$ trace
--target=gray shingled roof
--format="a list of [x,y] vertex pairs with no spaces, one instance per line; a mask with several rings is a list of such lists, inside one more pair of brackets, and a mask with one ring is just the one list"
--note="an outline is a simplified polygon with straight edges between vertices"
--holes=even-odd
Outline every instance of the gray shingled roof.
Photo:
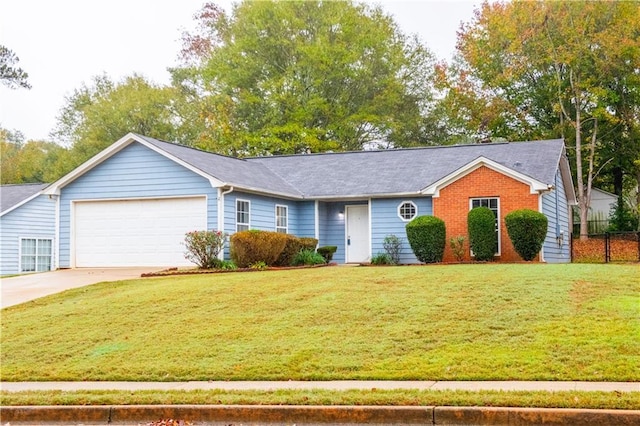
[[143,136],[137,135],[149,143],[174,156],[207,174],[223,182],[233,186],[239,186],[243,188],[282,194],[299,199],[303,195],[287,182],[265,166],[258,163],[249,162],[245,160],[221,155],[166,142]]
[[416,193],[482,156],[543,183],[554,184],[555,174],[564,151],[564,143],[561,139],[540,141],[443,146],[405,149],[300,155],[258,157],[243,159],[231,158],[147,137],[139,136],[148,142],[222,182],[246,189],[282,194],[296,198],[346,198],[351,197]]
[[345,197],[363,195],[384,195],[416,193],[480,157],[484,157],[544,183],[553,184],[564,146],[563,140],[559,139],[543,141],[481,144],[431,147],[423,148],[306,155],[264,157],[247,159],[252,163],[265,165],[280,176],[286,177],[287,181],[307,197]]
[[35,183],[37,184],[16,184],[2,185],[0,188],[0,214],[10,209],[16,205],[26,200],[40,191],[45,188],[48,184]]

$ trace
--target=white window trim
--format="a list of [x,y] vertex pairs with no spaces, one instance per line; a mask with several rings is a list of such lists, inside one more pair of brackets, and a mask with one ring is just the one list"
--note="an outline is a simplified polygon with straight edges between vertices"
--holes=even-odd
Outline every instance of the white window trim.
[[[469,210],[473,209],[473,201],[476,200],[494,199],[497,200],[497,235],[498,251],[493,256],[501,256],[501,208],[500,197],[490,196],[486,197],[474,197],[469,199]],[[472,251],[471,253],[472,257],[473,255]]]
[[[288,211],[288,205],[276,204],[274,209],[275,215],[275,231],[280,233],[279,229],[283,229],[284,233],[288,233],[289,218]],[[286,226],[282,227],[283,226],[278,226],[278,209],[280,208],[284,208],[285,212],[285,220]]]
[[[418,216],[418,207],[414,202],[409,200],[405,200],[400,203],[397,207],[397,214],[400,219],[404,222],[409,222]],[[406,204],[410,204],[414,207],[415,211],[415,215],[409,219],[403,218],[401,212],[401,208]]]
[[[49,240],[51,243],[51,250],[49,264],[49,268],[47,271],[53,270],[54,266],[54,243],[55,239],[50,236],[20,236],[18,243],[18,273],[28,273],[47,272],[45,271],[38,271],[38,265],[37,261],[38,257],[38,241],[43,240]],[[35,256],[36,258],[35,271],[23,271],[23,267],[22,256],[23,258],[22,249],[24,240],[36,240],[36,252]]]
[[[241,225],[246,225],[247,229],[251,229],[251,201],[249,200],[237,198],[235,204],[235,212],[236,232],[240,232],[238,230],[238,226]],[[238,203],[241,202],[246,202],[248,207],[248,212],[249,221],[246,223],[242,222],[238,222]]]

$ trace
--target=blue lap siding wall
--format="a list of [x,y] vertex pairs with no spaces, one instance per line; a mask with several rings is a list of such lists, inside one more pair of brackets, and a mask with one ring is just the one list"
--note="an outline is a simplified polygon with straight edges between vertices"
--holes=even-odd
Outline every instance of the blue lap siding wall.
[[[551,263],[565,263],[570,262],[571,258],[570,249],[570,238],[569,207],[567,201],[565,189],[559,171],[557,171],[555,179],[555,189],[552,191],[542,196],[542,211],[548,219],[548,224],[547,235],[543,247],[543,251],[544,261]],[[563,235],[559,244],[557,236]]]
[[[46,195],[40,195],[21,206],[7,213],[0,217],[0,228],[2,235],[0,250],[0,275],[16,274],[20,272],[20,238],[41,238],[53,240],[54,260],[55,258],[55,224],[56,220],[55,207],[55,202]],[[56,267],[52,260],[52,268]]]
[[417,216],[432,215],[432,201],[431,197],[422,197],[418,198],[401,198],[379,199],[371,199],[371,228],[372,232],[371,239],[372,255],[385,252],[383,244],[384,238],[388,235],[394,235],[401,239],[402,243],[402,247],[400,255],[400,263],[419,263],[412,251],[406,236],[406,224],[410,221],[405,221],[401,219],[398,213],[398,207],[405,202],[412,202],[417,206]]
[[208,180],[158,153],[138,143],[133,143],[62,188],[60,196],[60,222],[59,263],[61,268],[72,267],[71,254],[72,206],[75,200],[107,200],[157,198],[189,196],[207,196],[207,222],[209,229],[217,229],[217,188],[213,188]]

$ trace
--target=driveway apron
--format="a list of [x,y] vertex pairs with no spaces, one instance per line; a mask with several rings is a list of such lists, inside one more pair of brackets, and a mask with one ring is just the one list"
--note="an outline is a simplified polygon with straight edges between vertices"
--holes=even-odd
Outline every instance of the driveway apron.
[[0,308],[4,308],[70,289],[107,281],[114,281],[139,278],[142,273],[149,272],[161,268],[140,267],[138,268],[87,268],[69,269],[4,278],[0,279],[1,299]]

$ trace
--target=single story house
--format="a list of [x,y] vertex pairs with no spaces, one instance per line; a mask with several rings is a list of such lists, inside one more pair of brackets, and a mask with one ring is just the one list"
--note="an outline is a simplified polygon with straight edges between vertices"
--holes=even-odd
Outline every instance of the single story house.
[[[539,260],[547,262],[569,262],[570,205],[576,203],[563,140],[428,147],[424,148],[261,157],[241,159],[228,157],[135,134],[128,134],[65,176],[40,191],[36,197],[48,202],[54,219],[45,235],[53,235],[52,268],[148,266],[181,266],[190,264],[184,257],[183,235],[190,230],[217,229],[229,233],[249,229],[268,230],[318,238],[320,245],[334,245],[338,247],[333,259],[340,263],[365,262],[382,251],[384,237],[392,233],[404,241],[401,259],[403,263],[417,263],[406,239],[405,225],[418,215],[434,215],[446,221],[447,238],[466,235],[466,213],[475,206],[487,206],[495,212],[498,241],[496,261],[519,261],[506,232],[504,216],[514,209],[527,208],[543,212],[549,219],[548,234]],[[444,261],[454,260],[452,251],[447,247]],[[465,259],[471,258],[467,245]]]

